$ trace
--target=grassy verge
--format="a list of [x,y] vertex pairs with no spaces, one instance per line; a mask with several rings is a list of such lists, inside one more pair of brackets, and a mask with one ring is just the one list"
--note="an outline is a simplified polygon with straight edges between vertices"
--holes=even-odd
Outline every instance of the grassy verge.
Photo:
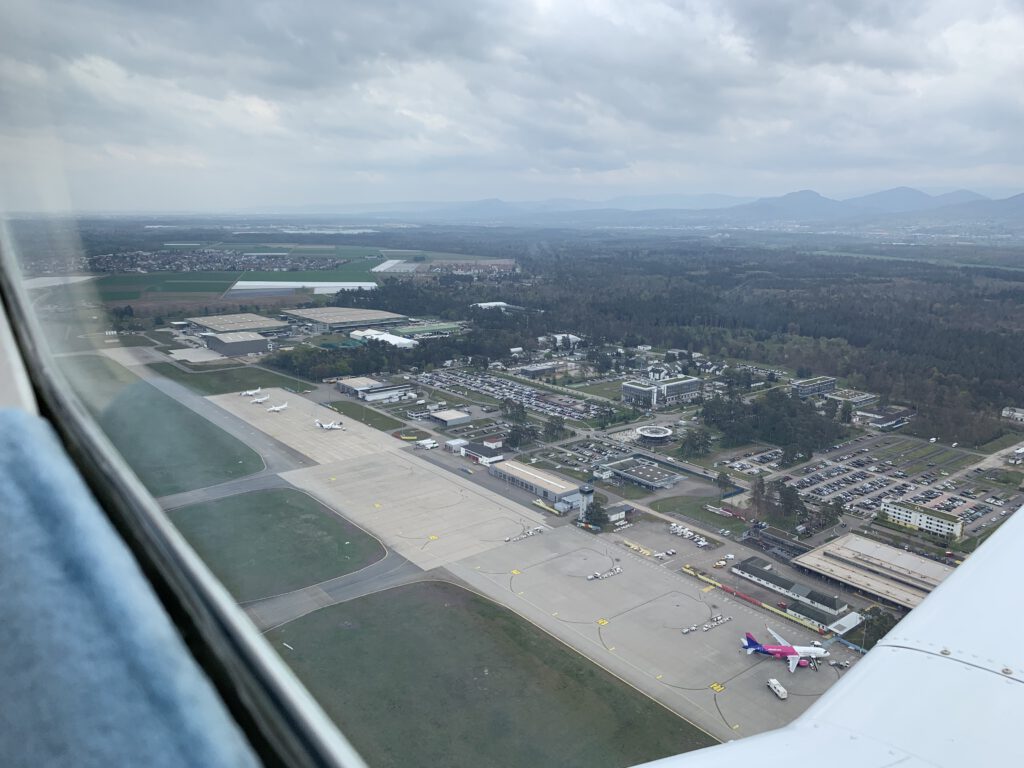
[[735,518],[727,518],[704,509],[705,504],[718,505],[717,497],[688,497],[682,496],[663,499],[652,502],[649,506],[656,511],[668,514],[672,513],[679,514],[704,524],[717,530],[723,528],[735,533],[741,532],[748,527],[747,523]]
[[166,377],[205,395],[222,394],[242,391],[259,387],[279,387],[292,390],[305,384],[293,378],[262,369],[246,366],[223,370],[187,372],[170,363],[155,363],[148,367]]
[[630,765],[713,744],[712,739],[507,610],[454,585],[422,582],[320,610],[266,634],[358,750],[379,766],[482,765],[531,768],[542,765],[595,768]]
[[1010,447],[1024,440],[1024,431],[1020,431],[1012,429],[1000,437],[979,447],[978,451],[989,454],[995,453]]
[[390,432],[401,429],[405,426],[403,422],[363,405],[349,401],[338,401],[328,404],[331,408],[348,417],[382,431]]
[[282,489],[249,493],[173,510],[168,513],[177,527],[236,599],[242,602],[293,590],[358,570],[384,556],[384,550],[378,541],[305,494],[294,490]]
[[264,465],[258,454],[205,419],[138,378],[124,368],[103,357],[61,357],[60,363],[72,384],[111,441],[153,495],[160,496],[204,487],[260,471]]

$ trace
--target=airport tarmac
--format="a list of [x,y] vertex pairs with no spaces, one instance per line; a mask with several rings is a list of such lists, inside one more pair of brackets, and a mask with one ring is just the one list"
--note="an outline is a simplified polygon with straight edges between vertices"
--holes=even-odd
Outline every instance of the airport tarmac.
[[[439,473],[435,467],[419,457],[419,451],[387,434],[350,419],[342,418],[346,430],[320,430],[313,420],[330,421],[339,419],[337,412],[274,388],[260,393],[271,398],[258,406],[237,394],[212,396],[208,399],[318,463],[315,467],[284,472],[280,476],[292,485],[312,495],[381,539],[386,545],[426,571],[497,546],[530,527],[546,525],[543,515],[506,499],[497,494],[455,474]],[[268,412],[266,408],[288,402],[289,409],[276,413]]]
[[[760,639],[765,635],[766,614],[653,559],[640,556],[621,546],[569,526],[481,553],[448,566],[448,570],[475,589],[514,610],[676,712],[723,740],[756,734],[786,725],[815,701],[842,674],[826,664],[816,670],[802,668],[791,674],[784,663],[761,655],[748,656],[740,650],[740,637],[748,630]],[[792,643],[809,645],[817,636],[791,624],[776,621],[771,627]],[[791,692],[788,701],[779,701],[765,685],[774,676]],[[605,571],[617,565],[623,572],[602,580],[587,580],[587,575]],[[702,626],[717,614],[733,618],[705,633]],[[697,631],[683,635],[681,629],[696,625]]]
[[[319,431],[312,420],[337,420],[337,413],[293,394],[271,389],[267,403],[255,405],[234,393],[207,398],[320,465],[281,473],[281,478],[306,491],[381,539],[385,545],[424,570],[441,567],[472,589],[509,608],[664,705],[723,740],[764,732],[791,722],[837,679],[841,672],[827,665],[790,674],[784,663],[761,655],[748,656],[740,650],[740,637],[747,631],[765,637],[766,614],[678,571],[685,560],[682,555],[669,562],[635,554],[620,543],[627,534],[594,536],[571,526],[548,529],[544,516],[452,472],[441,472],[409,445],[363,424],[344,418],[346,431]],[[281,621],[317,608],[325,596],[311,595],[300,605],[283,598],[270,607]],[[809,644],[816,636],[792,624],[773,623],[773,629],[795,644]],[[765,684],[774,676],[791,692],[787,701],[779,701]],[[545,533],[515,541],[504,541],[534,526],[542,526]],[[717,614],[734,618],[705,632],[702,626]],[[586,578],[618,565],[623,572],[605,580]],[[290,408],[277,414],[265,410],[288,399]],[[683,635],[680,629],[696,625],[698,630]]]

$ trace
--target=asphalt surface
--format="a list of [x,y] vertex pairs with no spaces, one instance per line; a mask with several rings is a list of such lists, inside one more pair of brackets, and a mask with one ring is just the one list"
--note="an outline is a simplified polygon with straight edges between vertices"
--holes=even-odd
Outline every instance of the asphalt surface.
[[246,603],[241,606],[260,630],[264,632],[299,618],[316,610],[421,579],[426,572],[393,551],[389,551],[384,558],[358,571],[294,591]]

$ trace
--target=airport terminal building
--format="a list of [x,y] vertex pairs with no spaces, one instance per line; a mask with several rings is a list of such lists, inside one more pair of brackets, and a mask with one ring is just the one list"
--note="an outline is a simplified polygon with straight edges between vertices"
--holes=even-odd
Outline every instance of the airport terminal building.
[[578,507],[582,500],[577,483],[514,460],[505,460],[489,466],[489,474],[502,480],[513,486],[523,489],[551,504],[563,502],[572,507]]

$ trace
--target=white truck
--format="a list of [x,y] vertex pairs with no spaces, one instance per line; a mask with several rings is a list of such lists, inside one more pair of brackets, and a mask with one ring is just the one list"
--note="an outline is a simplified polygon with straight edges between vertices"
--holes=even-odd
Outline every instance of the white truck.
[[777,679],[772,678],[767,681],[767,687],[780,699],[785,701],[788,697],[788,691],[781,685]]

